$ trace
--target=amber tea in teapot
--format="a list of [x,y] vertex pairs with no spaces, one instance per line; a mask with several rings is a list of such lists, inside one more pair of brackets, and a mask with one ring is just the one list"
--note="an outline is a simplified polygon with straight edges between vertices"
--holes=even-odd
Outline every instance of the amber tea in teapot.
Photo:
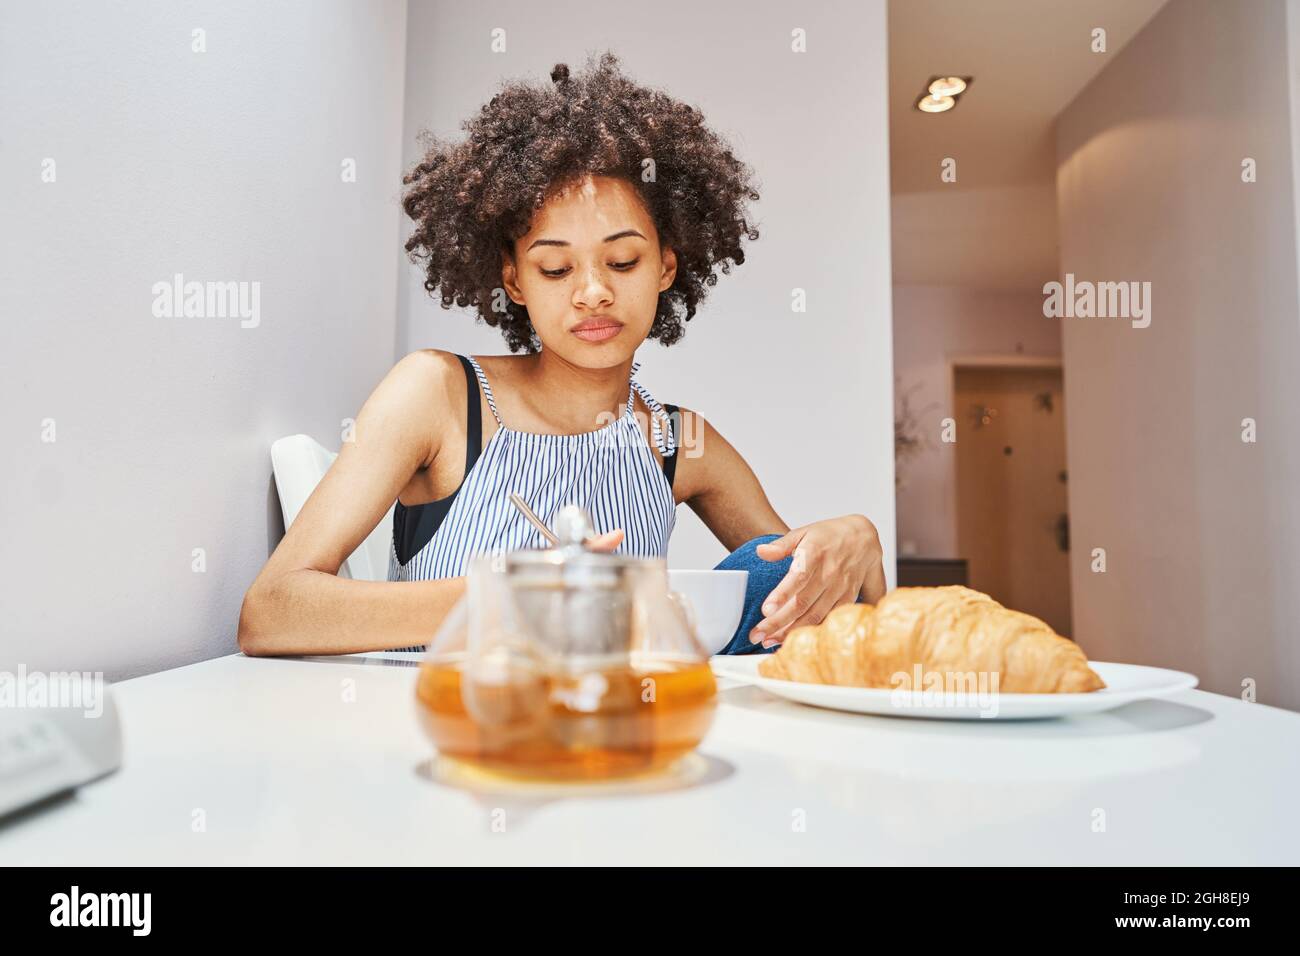
[[[708,662],[658,662],[582,671],[578,673],[514,672],[501,681],[486,682],[467,675],[462,662],[423,663],[417,686],[423,726],[443,755],[503,774],[566,779],[606,778],[662,769],[695,748],[708,730],[714,716],[716,685]],[[465,705],[466,694],[475,696],[477,716]]]

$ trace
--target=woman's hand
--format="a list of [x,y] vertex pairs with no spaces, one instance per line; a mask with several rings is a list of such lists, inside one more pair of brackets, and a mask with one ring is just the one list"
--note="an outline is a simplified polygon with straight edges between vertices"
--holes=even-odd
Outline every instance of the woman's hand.
[[623,540],[624,534],[623,529],[615,529],[611,531],[589,537],[584,543],[589,550],[608,553],[614,551]]
[[816,522],[790,531],[780,538],[757,547],[758,556],[770,562],[793,556],[791,569],[763,603],[764,618],[750,633],[750,641],[768,647],[781,643],[793,627],[819,624],[833,607],[862,598],[871,604],[885,593],[882,549],[876,528],[865,516],[856,514]]

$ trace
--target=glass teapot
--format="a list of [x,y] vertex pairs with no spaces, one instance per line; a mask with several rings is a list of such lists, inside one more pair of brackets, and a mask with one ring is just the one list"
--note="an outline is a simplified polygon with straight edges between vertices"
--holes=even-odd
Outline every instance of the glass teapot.
[[416,693],[421,721],[441,755],[482,771],[515,777],[567,780],[621,777],[663,769],[694,749],[711,726],[716,705],[716,685],[686,597],[669,591],[665,560],[592,552],[583,544],[593,531],[586,511],[570,504],[556,515],[556,548],[480,554],[471,561],[465,593],[434,636],[420,670]]

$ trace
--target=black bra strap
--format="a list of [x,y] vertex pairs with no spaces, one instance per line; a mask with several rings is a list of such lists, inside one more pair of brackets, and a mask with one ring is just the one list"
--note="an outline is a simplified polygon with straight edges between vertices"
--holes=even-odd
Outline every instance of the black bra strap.
[[677,426],[680,416],[678,406],[665,403],[662,406],[668,417],[673,436],[674,454],[664,457],[662,463],[663,471],[671,489],[674,481],[676,465],[680,454],[680,438]]
[[479,384],[474,370],[466,355],[457,355],[465,371],[467,382],[467,441],[465,471],[465,477],[469,474],[481,453],[482,433],[481,403],[479,396]]

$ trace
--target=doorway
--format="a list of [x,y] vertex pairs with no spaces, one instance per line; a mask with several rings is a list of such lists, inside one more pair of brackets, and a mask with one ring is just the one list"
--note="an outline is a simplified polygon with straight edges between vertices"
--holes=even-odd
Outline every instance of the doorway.
[[969,585],[1007,606],[1041,618],[1061,635],[1071,635],[1068,499],[1062,371],[1059,366],[953,365],[953,388],[956,434],[957,537],[959,553],[968,560]]

